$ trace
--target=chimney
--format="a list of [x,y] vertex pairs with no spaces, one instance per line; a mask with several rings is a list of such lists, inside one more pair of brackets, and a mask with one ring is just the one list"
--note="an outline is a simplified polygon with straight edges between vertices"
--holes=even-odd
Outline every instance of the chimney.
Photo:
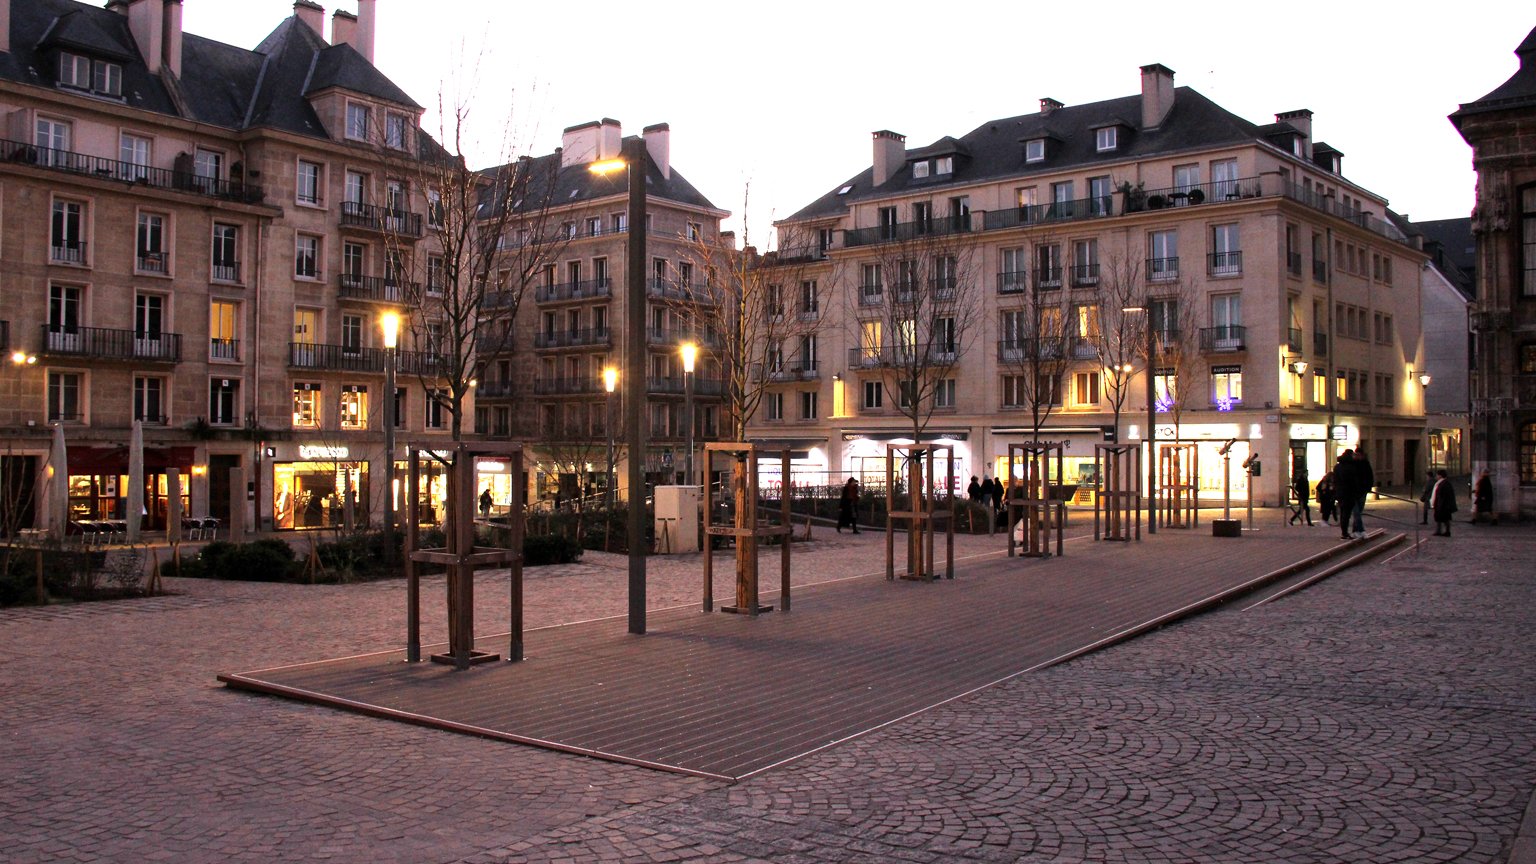
[[295,16],[324,41],[324,8],[311,0],[296,0],[293,7]]
[[352,46],[371,64],[375,62],[375,46],[376,12],[375,0],[358,0],[356,39]]
[[162,25],[163,41],[163,62],[173,76],[178,78],[181,76],[183,43],[182,18],[183,7],[182,0],[165,0]]
[[561,155],[561,167],[585,164],[598,161],[600,121],[593,121],[563,129],[562,144],[558,151]]
[[873,132],[873,152],[874,186],[880,186],[890,179],[905,163],[905,155],[904,136],[887,130]]
[[331,22],[331,44],[336,45],[348,44],[361,53],[361,49],[357,46],[357,15],[338,9],[333,12]]
[[106,7],[107,11],[115,12],[124,16],[128,16],[128,8],[129,4],[128,0],[108,0]]
[[670,179],[670,133],[669,124],[661,123],[645,127],[643,131],[643,136],[648,154],[659,170],[664,179]]
[[164,0],[130,0],[128,15],[130,31],[150,73],[157,74],[161,67],[163,52]]
[[1155,129],[1159,127],[1173,107],[1175,99],[1174,71],[1161,64],[1152,64],[1141,67],[1141,86],[1142,90],[1141,113],[1141,125],[1143,129]]
[[1300,137],[1300,146],[1295,153],[1299,157],[1310,160],[1312,156],[1312,112],[1306,108],[1292,111],[1278,113],[1274,116],[1277,122],[1287,123],[1297,130]]
[[603,118],[598,124],[597,157],[600,161],[618,158],[622,155],[622,127],[619,122],[610,118]]
[[1040,109],[1041,116],[1048,116],[1055,110],[1064,107],[1063,103],[1055,99],[1048,97],[1039,99]]

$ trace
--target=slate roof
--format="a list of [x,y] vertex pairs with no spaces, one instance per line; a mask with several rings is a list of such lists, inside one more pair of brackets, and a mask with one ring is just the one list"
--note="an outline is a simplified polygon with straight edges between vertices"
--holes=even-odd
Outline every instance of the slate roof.
[[[554,188],[550,206],[558,206],[626,194],[628,177],[623,171],[600,175],[579,166],[560,169],[561,154],[557,152],[532,158],[531,170],[536,173],[528,188],[543,190],[550,182],[550,174],[554,173]],[[719,210],[673,167],[670,178],[664,177],[655,162],[647,154],[646,163],[646,186],[648,195],[690,206]],[[482,170],[481,175],[489,177],[499,171],[511,169],[509,164]],[[525,209],[536,206],[535,202],[522,202]],[[628,136],[625,141],[634,141],[637,136]]]
[[1470,114],[1536,105],[1536,28],[1534,28],[1514,51],[1521,62],[1516,73],[1500,86],[1476,101],[1461,105],[1458,111],[1449,116],[1459,126],[1458,118]]
[[[266,126],[317,138],[329,137],[306,97],[333,86],[417,110],[421,107],[349,45],[330,45],[295,17],[287,18],[252,51],[184,32],[180,84],[188,119],[235,130]],[[51,87],[57,78],[56,49],[65,48],[122,62],[125,104],[169,116],[182,116],[159,76],[150,73],[142,61],[124,14],[73,0],[12,0],[11,53],[0,55],[0,79]]]
[[1471,228],[1471,217],[1415,222],[1412,226],[1426,238],[1425,248],[1441,271],[1470,298],[1475,297],[1476,243]]
[[[1090,167],[1226,144],[1238,144],[1296,134],[1296,130],[1286,122],[1258,126],[1222,108],[1188,86],[1176,88],[1174,105],[1158,129],[1140,130],[1141,100],[1140,94],[1087,104],[1055,108],[1048,114],[1034,113],[989,121],[959,139],[945,138],[928,147],[907,151],[908,158],[940,152],[967,153],[969,158],[956,159],[954,174],[937,185],[965,184],[1010,178],[1021,179],[1060,171],[1065,166]],[[873,187],[873,167],[858,173],[784,221],[793,221],[838,215],[854,202],[899,195],[909,190],[930,189],[936,185],[934,178],[913,180],[909,163],[898,170],[885,184]],[[1116,151],[1097,153],[1094,129],[1108,125],[1123,126]],[[1052,139],[1044,163],[1024,163],[1023,142],[1038,138]],[[845,185],[853,187],[847,193],[838,194]]]

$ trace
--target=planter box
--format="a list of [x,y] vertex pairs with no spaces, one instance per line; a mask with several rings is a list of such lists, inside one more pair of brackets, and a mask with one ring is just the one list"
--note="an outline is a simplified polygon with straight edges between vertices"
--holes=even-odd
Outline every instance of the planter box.
[[1241,537],[1242,533],[1242,521],[1237,519],[1214,519],[1212,522],[1212,536],[1217,537]]

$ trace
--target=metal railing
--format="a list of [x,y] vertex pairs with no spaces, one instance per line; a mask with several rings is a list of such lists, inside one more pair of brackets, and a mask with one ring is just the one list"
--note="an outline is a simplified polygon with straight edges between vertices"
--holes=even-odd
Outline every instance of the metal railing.
[[341,226],[356,227],[408,237],[418,238],[422,236],[422,220],[420,214],[353,201],[343,201],[341,207]]
[[967,233],[972,230],[972,217],[968,213],[948,216],[934,216],[924,219],[900,223],[890,223],[869,228],[844,230],[844,248],[850,248],[887,242],[911,240],[926,236],[940,236]]
[[1179,260],[1177,256],[1158,258],[1148,258],[1146,264],[1147,277],[1149,281],[1156,282],[1173,281],[1179,279]]
[[997,293],[1005,295],[1021,293],[1027,290],[1028,284],[1027,271],[1005,271],[997,273]]
[[238,261],[232,263],[224,264],[214,263],[212,266],[212,279],[216,281],[229,282],[240,282],[240,265]]
[[408,297],[415,294],[419,289],[419,283],[389,277],[365,276],[344,273],[338,277],[339,294],[340,298],[397,304],[404,303]]
[[202,176],[189,172],[165,169],[45,147],[9,139],[0,139],[0,159],[85,176],[214,197],[246,203],[260,203],[265,199],[262,187],[252,184]]
[[1328,333],[1320,331],[1314,331],[1313,337],[1314,345],[1314,353],[1319,356],[1327,356],[1328,352]]
[[1242,251],[1229,251],[1227,252],[1214,252],[1208,254],[1208,273],[1213,276],[1223,276],[1240,275],[1242,271]]
[[1090,287],[1098,284],[1100,275],[1100,266],[1096,263],[1084,264],[1073,265],[1071,269],[1071,283],[1073,287]]
[[695,303],[714,303],[714,298],[706,283],[681,284],[668,279],[653,277],[647,283],[647,293],[649,297],[671,300],[679,300]]
[[139,333],[134,330],[86,327],[51,329],[51,325],[43,324],[41,328],[43,353],[54,356],[112,359],[128,359],[149,362],[176,363],[180,361],[180,335],[172,333]]
[[1062,287],[1063,267],[1057,264],[1056,266],[1037,268],[1033,271],[1036,287],[1042,290],[1057,289]]
[[858,301],[860,306],[873,306],[882,304],[884,300],[884,294],[883,283],[869,283],[859,285]]
[[1236,325],[1228,325],[1215,327],[1201,328],[1200,333],[1200,346],[1203,351],[1218,352],[1240,351],[1245,349],[1245,327]]
[[220,338],[210,338],[209,360],[232,361],[238,362],[240,358],[239,340]]
[[1023,364],[1035,362],[1049,362],[1062,359],[1066,341],[1061,337],[1022,337],[1011,339],[1003,339],[998,341],[998,362],[1009,364]]
[[1302,255],[1298,252],[1287,252],[1287,265],[1288,269],[1291,274],[1299,277],[1303,274]]
[[1320,260],[1314,260],[1312,263],[1312,270],[1313,280],[1319,283],[1326,284],[1328,280],[1328,273],[1326,261]]
[[160,251],[140,251],[136,257],[136,269],[142,272],[164,275],[168,274],[169,266],[168,255]]
[[960,340],[955,340],[927,346],[887,345],[855,347],[848,349],[848,368],[873,368],[910,365],[917,363],[941,365],[954,362],[960,354]]
[[806,360],[802,359],[790,364],[769,364],[765,371],[763,364],[758,364],[753,368],[754,379],[775,382],[802,381],[816,380],[820,377],[818,361],[814,359]]
[[534,348],[539,349],[605,345],[611,344],[611,331],[606,327],[595,327],[572,330],[541,332],[535,335]]
[[1287,346],[1289,350],[1300,353],[1304,350],[1303,339],[1303,331],[1299,328],[1287,328]]
[[612,292],[611,279],[607,277],[549,285],[543,285],[535,287],[535,301],[541,303],[568,301],[610,297]]
[[78,265],[85,265],[89,245],[85,241],[75,240],[55,241],[51,244],[50,262]]
[[[685,378],[681,376],[664,377],[650,376],[647,380],[647,393],[669,395],[685,395]],[[710,397],[724,395],[724,383],[723,379],[693,376],[693,395]]]

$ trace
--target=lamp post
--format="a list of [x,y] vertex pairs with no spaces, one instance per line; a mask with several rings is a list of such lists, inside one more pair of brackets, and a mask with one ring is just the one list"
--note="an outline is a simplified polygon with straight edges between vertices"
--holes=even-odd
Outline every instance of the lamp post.
[[685,485],[694,485],[694,471],[693,467],[694,449],[695,421],[693,403],[694,373],[698,350],[697,344],[690,341],[682,344],[680,348],[684,370],[685,384],[685,409],[687,429],[687,453],[685,463]]
[[1149,534],[1155,534],[1157,529],[1156,489],[1157,485],[1156,430],[1156,389],[1155,382],[1157,337],[1152,303],[1149,299],[1144,305],[1125,307],[1124,312],[1144,314],[1146,323],[1147,364],[1146,371],[1146,394],[1147,412],[1145,437],[1148,444],[1148,463],[1146,468],[1147,488],[1147,528]]
[[384,524],[385,534],[384,555],[386,563],[392,563],[394,556],[395,505],[394,496],[394,469],[396,412],[395,408],[396,390],[396,356],[401,315],[393,311],[387,311],[380,316],[385,352],[384,435],[384,482],[385,486],[384,507]]
[[614,473],[615,458],[614,399],[618,375],[617,367],[609,366],[603,369],[602,374],[603,382],[606,393],[606,417],[605,426],[608,435],[607,450],[607,464],[605,498],[610,517],[615,502]]
[[1429,373],[1421,372],[1417,376],[1421,389],[1420,409],[1425,419],[1425,460],[1426,470],[1434,469],[1433,457],[1428,420],[1427,395],[1427,388],[1433,379]]
[[593,162],[588,168],[597,175],[626,169],[627,200],[626,299],[624,413],[628,451],[627,482],[629,489],[628,538],[628,631],[635,634],[644,634],[646,626],[646,563],[643,417],[646,405],[646,314],[645,268],[646,244],[646,179],[647,153],[644,139],[637,136],[624,141],[620,159]]

